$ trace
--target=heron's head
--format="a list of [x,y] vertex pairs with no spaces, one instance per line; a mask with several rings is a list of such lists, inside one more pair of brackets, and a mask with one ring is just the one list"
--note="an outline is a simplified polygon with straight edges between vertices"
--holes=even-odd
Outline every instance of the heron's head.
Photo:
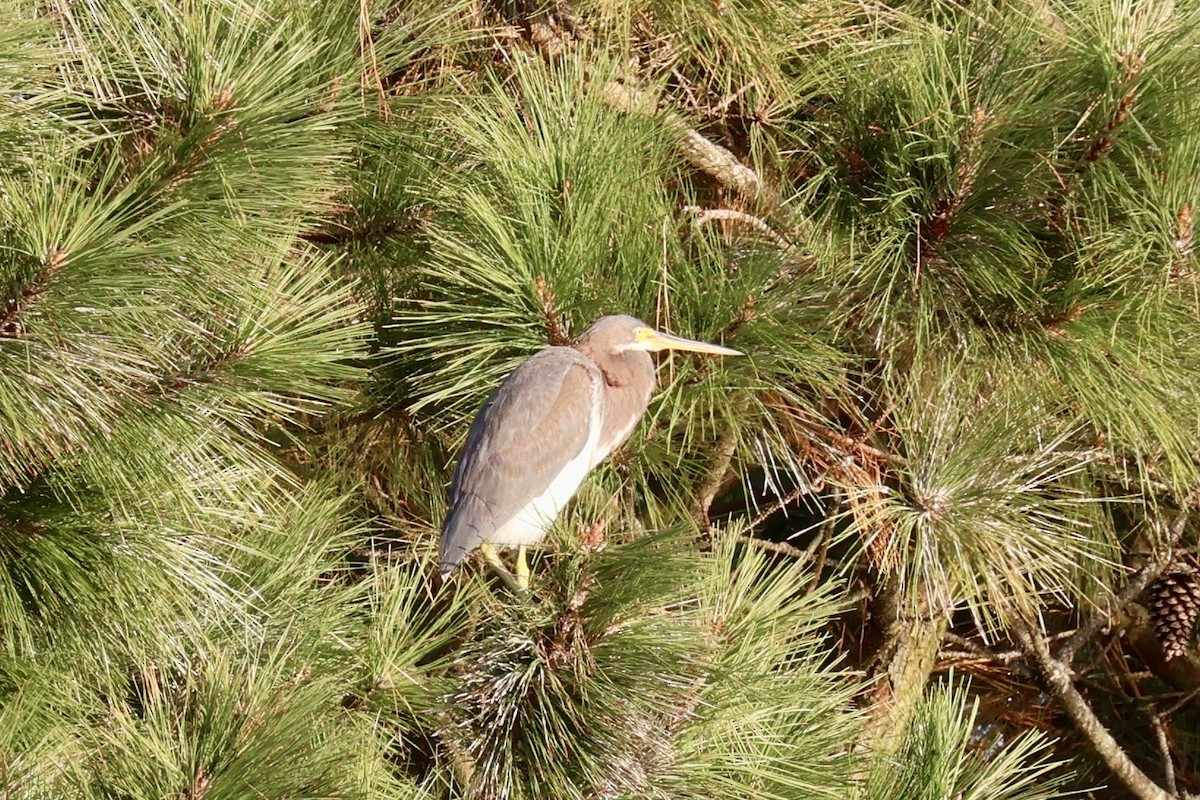
[[626,315],[604,316],[591,326],[580,338],[581,346],[586,342],[589,347],[616,354],[633,351],[654,352],[665,350],[681,350],[720,355],[742,355],[738,350],[663,333],[652,328],[640,320]]

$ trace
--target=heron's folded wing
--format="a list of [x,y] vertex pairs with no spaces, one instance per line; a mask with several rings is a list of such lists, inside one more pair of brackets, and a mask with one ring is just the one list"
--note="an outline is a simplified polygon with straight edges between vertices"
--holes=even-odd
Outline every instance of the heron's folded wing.
[[440,547],[442,566],[452,566],[544,492],[567,464],[579,455],[588,442],[594,406],[599,402],[603,379],[597,367],[573,348],[551,347],[536,354],[518,367],[490,397],[473,423],[456,472],[451,497],[451,508],[444,525]]

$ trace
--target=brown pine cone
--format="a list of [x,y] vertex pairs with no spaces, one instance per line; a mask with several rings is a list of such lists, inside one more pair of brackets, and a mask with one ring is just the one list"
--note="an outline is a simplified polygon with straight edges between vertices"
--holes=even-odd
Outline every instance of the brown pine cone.
[[1200,611],[1200,571],[1188,565],[1177,564],[1148,588],[1149,608],[1154,629],[1167,660],[1181,656],[1188,650]]

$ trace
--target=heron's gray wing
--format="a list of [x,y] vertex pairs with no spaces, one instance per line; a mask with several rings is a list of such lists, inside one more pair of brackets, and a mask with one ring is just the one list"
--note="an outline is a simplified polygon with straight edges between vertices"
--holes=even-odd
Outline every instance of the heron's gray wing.
[[455,474],[449,511],[441,532],[440,557],[443,573],[448,571],[535,498],[542,494],[564,467],[582,451],[588,441],[593,409],[604,380],[597,367],[574,348],[553,347],[540,351],[517,368],[488,399],[474,421]]

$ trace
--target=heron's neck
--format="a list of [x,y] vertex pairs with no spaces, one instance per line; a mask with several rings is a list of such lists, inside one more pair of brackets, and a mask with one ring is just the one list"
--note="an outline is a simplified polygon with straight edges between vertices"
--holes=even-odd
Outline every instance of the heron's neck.
[[608,354],[602,357],[586,352],[600,368],[606,383],[604,395],[604,411],[601,430],[595,459],[597,463],[628,439],[645,412],[655,389],[656,379],[654,364],[649,354],[644,351],[631,350],[618,354]]

